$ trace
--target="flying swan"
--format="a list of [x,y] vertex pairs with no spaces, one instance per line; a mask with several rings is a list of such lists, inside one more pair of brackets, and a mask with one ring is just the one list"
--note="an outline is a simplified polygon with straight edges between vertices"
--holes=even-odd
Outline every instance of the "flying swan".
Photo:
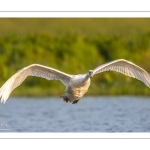
[[65,93],[63,96],[59,96],[66,102],[69,102],[73,104],[77,103],[83,96],[87,91],[90,85],[90,78],[91,78],[96,74],[106,71],[115,71],[137,79],[140,80],[146,85],[150,88],[150,75],[143,69],[131,62],[123,59],[117,59],[119,60],[112,61],[105,64],[99,66],[93,70],[89,70],[87,74],[71,75],[52,68],[37,64],[33,64],[26,67],[20,70],[5,82],[5,83],[0,89],[0,96],[1,102],[5,103],[9,96],[11,92],[21,84],[27,77],[28,76],[33,76],[45,78],[48,80],[60,80],[66,87]]

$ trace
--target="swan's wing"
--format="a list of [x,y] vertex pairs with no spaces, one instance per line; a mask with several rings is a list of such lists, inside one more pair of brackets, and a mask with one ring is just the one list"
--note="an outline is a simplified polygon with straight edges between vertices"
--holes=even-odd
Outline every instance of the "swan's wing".
[[143,69],[131,62],[123,59],[119,59],[119,60],[112,61],[108,63],[102,65],[98,67],[93,70],[93,75],[106,71],[116,71],[126,75],[137,79],[140,80],[146,85],[150,88],[150,75]]
[[67,74],[57,70],[53,68],[48,67],[41,65],[36,64],[32,64],[32,65],[26,67],[20,70],[5,82],[5,84],[1,87],[0,92],[1,103],[2,102],[4,102],[5,103],[9,96],[11,92],[23,82],[27,77],[28,76],[33,76],[40,77],[44,78],[48,80],[60,80],[66,87],[70,80],[72,76],[72,75]]

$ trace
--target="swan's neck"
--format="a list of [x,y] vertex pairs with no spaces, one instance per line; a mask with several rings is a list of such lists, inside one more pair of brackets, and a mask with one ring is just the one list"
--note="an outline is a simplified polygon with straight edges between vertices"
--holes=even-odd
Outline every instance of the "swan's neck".
[[86,83],[89,79],[90,81],[90,78],[89,73],[87,73],[84,78],[83,81],[83,83]]
[[93,72],[94,71],[90,70],[89,71],[85,76],[84,80],[85,82],[89,80],[91,80],[89,79],[93,77]]

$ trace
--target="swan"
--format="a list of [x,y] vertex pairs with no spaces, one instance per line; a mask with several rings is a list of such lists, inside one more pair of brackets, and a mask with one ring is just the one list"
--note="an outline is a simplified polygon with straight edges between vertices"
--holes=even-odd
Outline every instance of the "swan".
[[90,85],[90,81],[93,76],[99,73],[107,71],[114,71],[119,72],[130,77],[132,77],[142,81],[144,84],[150,88],[150,74],[148,74],[145,70],[131,62],[123,59],[119,59],[101,65],[96,68],[93,70],[89,70],[87,74],[85,74],[71,75],[60,71],[50,67],[45,66],[38,64],[32,64],[20,70],[7,80],[4,84],[0,89],[0,96],[1,102],[5,103],[8,98],[13,90],[19,86],[28,76],[33,76],[40,77],[44,78],[48,80],[60,80],[66,87],[65,94],[59,97],[63,99],[63,101],[64,101],[68,103],[69,101],[72,105],[78,102],[88,90],[88,89]]

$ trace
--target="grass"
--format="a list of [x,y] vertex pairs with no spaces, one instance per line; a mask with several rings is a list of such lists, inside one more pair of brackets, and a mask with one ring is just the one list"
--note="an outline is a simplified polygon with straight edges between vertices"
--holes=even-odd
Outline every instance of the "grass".
[[[150,20],[149,18],[0,18],[0,83],[1,85],[12,75],[18,70],[33,63],[41,64],[52,67],[71,74],[75,74],[86,73],[89,69],[93,69],[98,66],[109,61],[122,58],[131,61],[144,68],[148,72],[150,73]],[[137,95],[150,95],[150,90],[144,84],[137,80],[126,77],[118,73],[110,73],[103,73],[94,77],[90,88],[86,95],[120,95],[124,94]],[[65,88],[59,81],[51,81],[49,82],[43,79],[33,77],[28,79],[11,94],[14,96],[56,96],[64,94]]]
[[21,36],[25,36],[30,33],[38,33],[36,34],[42,33],[46,33],[52,36],[65,35],[67,34],[65,33],[71,34],[73,33],[80,36],[86,36],[86,37],[98,35],[115,36],[128,36],[136,34],[141,34],[146,33],[149,29],[150,31],[150,19],[148,18],[0,18],[0,30],[1,36],[5,36],[13,34]]

